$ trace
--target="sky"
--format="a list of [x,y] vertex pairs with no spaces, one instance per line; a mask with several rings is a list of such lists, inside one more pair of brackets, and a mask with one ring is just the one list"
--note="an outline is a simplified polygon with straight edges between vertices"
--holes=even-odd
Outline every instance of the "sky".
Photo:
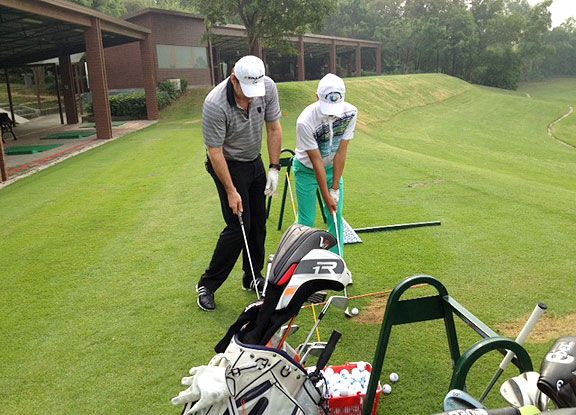
[[[549,9],[551,13],[552,23],[552,27],[556,27],[566,20],[568,17],[572,17],[576,18],[576,0],[554,0],[551,6]],[[527,0],[532,5],[534,5],[541,2],[541,0]]]

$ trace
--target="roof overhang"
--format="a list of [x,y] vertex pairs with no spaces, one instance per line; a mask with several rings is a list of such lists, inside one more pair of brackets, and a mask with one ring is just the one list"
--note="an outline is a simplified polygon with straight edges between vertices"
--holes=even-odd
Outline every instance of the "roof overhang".
[[93,25],[94,19],[99,19],[101,28],[104,47],[114,46],[143,39],[150,33],[149,29],[135,24],[111,17],[88,8],[60,0],[0,0],[0,37],[2,44],[0,51],[0,62],[4,67],[16,66],[60,56],[83,52],[86,50],[84,32]]

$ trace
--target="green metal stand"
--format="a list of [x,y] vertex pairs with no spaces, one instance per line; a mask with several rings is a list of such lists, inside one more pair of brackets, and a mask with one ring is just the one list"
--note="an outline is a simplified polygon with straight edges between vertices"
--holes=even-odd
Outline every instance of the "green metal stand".
[[[284,212],[285,212],[286,201],[288,189],[288,181],[290,180],[290,176],[292,165],[293,158],[295,154],[293,150],[287,148],[281,149],[281,154],[289,154],[289,157],[280,157],[280,165],[286,169],[283,192],[282,197],[280,210],[279,219],[277,230],[282,230]],[[317,191],[317,198],[324,224],[327,220],[322,207],[323,205],[320,193],[321,192]],[[267,206],[267,219],[270,213],[272,201],[272,197],[268,197]]]
[[[454,368],[449,389],[466,389],[466,378],[471,367],[481,356],[490,351],[497,350],[504,354],[509,350],[515,353],[516,357],[512,362],[523,372],[533,370],[532,362],[527,352],[521,345],[510,339],[500,336],[449,295],[444,285],[434,278],[427,275],[419,275],[408,278],[399,284],[392,292],[389,297],[383,319],[378,343],[372,365],[372,371],[367,391],[367,395],[363,410],[363,415],[368,415],[372,414],[378,384],[393,325],[406,324],[440,319],[444,320],[451,361]],[[483,338],[461,355],[454,320],[454,315],[460,318],[471,328]],[[410,288],[422,284],[434,287],[439,294],[431,296],[405,300],[401,300],[401,296]]]

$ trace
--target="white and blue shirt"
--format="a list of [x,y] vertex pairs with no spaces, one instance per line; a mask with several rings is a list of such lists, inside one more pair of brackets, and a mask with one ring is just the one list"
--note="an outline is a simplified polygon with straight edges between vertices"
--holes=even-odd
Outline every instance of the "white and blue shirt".
[[339,148],[342,140],[351,140],[353,137],[357,119],[358,111],[356,107],[346,102],[343,113],[339,116],[331,116],[321,113],[318,100],[304,109],[297,120],[296,133],[296,158],[308,168],[313,168],[311,161],[306,151],[318,149],[323,159],[325,166],[331,166],[335,155]]

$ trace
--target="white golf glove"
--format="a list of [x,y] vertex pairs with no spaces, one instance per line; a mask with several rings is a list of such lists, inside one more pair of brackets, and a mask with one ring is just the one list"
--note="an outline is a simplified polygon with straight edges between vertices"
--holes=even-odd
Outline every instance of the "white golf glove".
[[329,191],[331,196],[335,202],[337,204],[338,204],[340,197],[340,191],[341,190],[337,189],[330,188]]
[[268,173],[266,186],[265,189],[264,194],[267,196],[272,196],[276,191],[278,185],[279,175],[279,171],[274,168],[270,168]]
[[201,366],[191,368],[189,372],[191,376],[182,378],[182,385],[189,385],[189,387],[171,400],[173,405],[179,405],[191,402],[197,401],[184,415],[191,415],[197,413],[230,396],[226,382],[225,371],[225,367],[213,366]]

